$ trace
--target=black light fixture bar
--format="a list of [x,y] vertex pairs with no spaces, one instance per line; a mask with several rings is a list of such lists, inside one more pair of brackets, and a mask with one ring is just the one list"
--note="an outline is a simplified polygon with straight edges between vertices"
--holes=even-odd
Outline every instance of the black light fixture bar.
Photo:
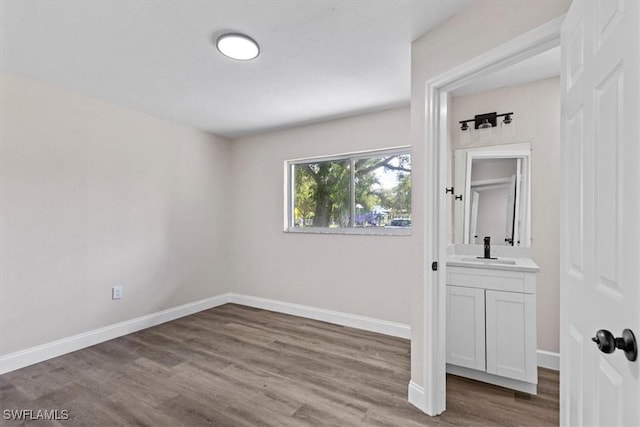
[[508,124],[512,122],[512,118],[513,112],[498,114],[495,112],[487,113],[475,115],[473,119],[464,120],[459,122],[461,125],[461,130],[465,131],[469,129],[468,122],[474,122],[474,129],[488,128],[497,126],[497,117],[504,117],[504,123]]

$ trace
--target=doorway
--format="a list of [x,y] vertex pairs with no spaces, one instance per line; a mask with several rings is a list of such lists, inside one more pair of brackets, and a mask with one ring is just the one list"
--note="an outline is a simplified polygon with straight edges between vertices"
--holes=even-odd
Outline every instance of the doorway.
[[428,81],[426,85],[426,162],[428,173],[426,216],[427,232],[431,236],[431,240],[425,249],[427,260],[439,261],[437,271],[425,273],[424,311],[428,316],[430,321],[425,329],[423,343],[423,354],[427,361],[424,371],[424,410],[431,415],[437,415],[443,412],[446,407],[446,271],[446,247],[450,240],[448,225],[449,216],[447,210],[448,197],[444,192],[447,182],[449,156],[447,144],[450,138],[449,125],[449,98],[453,91],[464,86],[475,79],[503,69],[556,47],[560,45],[560,28],[564,17],[560,17],[503,45]]

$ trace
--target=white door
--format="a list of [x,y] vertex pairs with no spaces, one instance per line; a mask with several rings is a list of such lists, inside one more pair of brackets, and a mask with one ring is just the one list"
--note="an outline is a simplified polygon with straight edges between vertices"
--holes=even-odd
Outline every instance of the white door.
[[[520,159],[516,159],[518,172],[511,176],[507,190],[507,197],[505,229],[505,233],[504,244],[509,245],[514,245],[515,247],[516,237],[515,228],[517,228],[519,205],[518,207],[519,199],[519,186],[518,188],[519,178],[518,180],[520,165]],[[503,244],[503,242],[495,244]]]
[[472,191],[472,197],[470,221],[469,244],[477,244],[477,224],[478,212],[479,198],[480,194],[476,191]]
[[640,1],[574,0],[562,27],[562,125],[563,159],[561,245],[561,421],[562,425],[640,426],[640,362],[628,360],[620,349],[608,355],[599,351],[592,339],[599,329],[609,330],[618,338],[626,327],[640,337],[640,65]]
[[520,225],[522,213],[520,204],[522,196],[522,159],[517,159],[516,177],[515,188],[513,189],[514,197],[515,197],[514,204],[513,232],[512,243],[513,246],[518,246],[520,239]]

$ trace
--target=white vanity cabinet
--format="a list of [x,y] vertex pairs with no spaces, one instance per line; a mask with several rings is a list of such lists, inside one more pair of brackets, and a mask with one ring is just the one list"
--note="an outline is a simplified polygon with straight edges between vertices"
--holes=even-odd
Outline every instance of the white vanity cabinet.
[[535,286],[535,271],[519,270],[514,267],[507,269],[496,269],[484,267],[448,266],[447,271],[447,372],[534,394],[537,390],[536,317]]
[[486,370],[485,319],[485,290],[477,288],[447,285],[447,363],[473,369]]

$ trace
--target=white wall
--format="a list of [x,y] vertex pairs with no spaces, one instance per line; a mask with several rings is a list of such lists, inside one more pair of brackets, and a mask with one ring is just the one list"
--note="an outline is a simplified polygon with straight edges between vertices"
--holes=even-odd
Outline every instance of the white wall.
[[405,145],[409,144],[409,108],[396,109],[235,140],[231,144],[232,222],[232,232],[230,266],[234,292],[407,324],[411,321],[409,311],[411,281],[409,236],[328,235],[288,233],[283,231],[284,217],[284,161],[294,159]]
[[549,21],[565,13],[569,6],[570,0],[516,0],[505,2],[487,0],[475,2],[469,7],[445,23],[414,42],[412,48],[411,136],[413,161],[413,209],[414,219],[411,240],[412,257],[410,279],[412,286],[411,298],[412,338],[411,373],[412,381],[419,386],[423,386],[425,360],[423,351],[424,321],[424,299],[425,269],[424,250],[428,237],[425,232],[426,223],[420,218],[425,218],[426,171],[425,128],[425,82],[438,75]]
[[[0,191],[1,244],[0,265],[0,350],[3,355],[76,334],[223,293],[229,290],[227,242],[229,238],[228,175],[229,142],[223,139],[86,97],[42,83],[11,75],[1,75]],[[111,288],[114,284],[124,286],[124,299],[111,301]]]
[[[531,142],[532,151],[531,156],[532,246],[533,258],[540,268],[540,272],[537,276],[537,323],[538,349],[559,353],[559,282],[560,186],[560,78],[556,77],[513,87],[508,87],[463,97],[453,98],[450,110],[454,123],[484,112],[499,111],[514,111],[513,121],[508,132],[499,132],[506,128],[499,129],[489,137],[479,139],[468,133],[461,132],[458,126],[452,125],[451,132],[452,152],[458,149],[523,142]],[[485,131],[474,134],[490,135]]]

